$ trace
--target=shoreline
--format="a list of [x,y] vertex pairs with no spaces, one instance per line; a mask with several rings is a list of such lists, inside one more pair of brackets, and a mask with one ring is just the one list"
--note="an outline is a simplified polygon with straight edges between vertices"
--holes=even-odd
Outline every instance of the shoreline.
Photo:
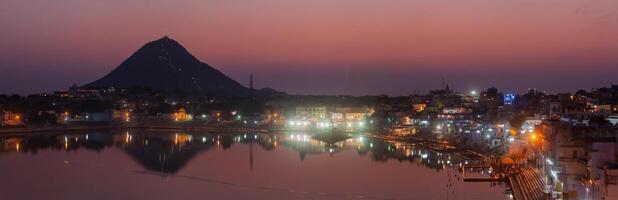
[[266,129],[238,127],[219,127],[197,126],[161,126],[139,125],[78,125],[76,126],[65,126],[43,127],[29,127],[7,128],[0,128],[0,135],[8,135],[25,134],[40,133],[51,132],[49,133],[62,132],[89,131],[96,130],[130,129],[144,129],[156,131],[192,131],[215,132],[257,132],[280,131],[273,129],[274,130]]

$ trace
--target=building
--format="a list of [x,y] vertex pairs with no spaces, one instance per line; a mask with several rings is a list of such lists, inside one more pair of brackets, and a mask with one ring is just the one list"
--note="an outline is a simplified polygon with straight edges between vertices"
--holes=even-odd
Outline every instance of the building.
[[618,143],[616,141],[616,137],[618,133],[618,128],[614,126],[589,126],[575,125],[560,121],[546,121],[541,124],[541,132],[544,138],[545,143],[542,147],[542,161],[546,177],[546,192],[550,193],[553,198],[574,199],[603,199],[607,193],[606,189],[611,180],[617,179],[613,175],[609,175],[608,171],[612,172],[617,170]]
[[332,113],[332,117],[333,121],[363,121],[365,120],[374,113],[374,109],[367,106],[363,106],[365,107],[336,107]]
[[427,104],[425,103],[414,103],[416,104],[412,104],[413,110],[416,112],[421,112],[425,111],[425,109],[427,106]]
[[192,115],[187,113],[185,109],[181,107],[182,108],[179,108],[177,112],[174,113],[174,121],[182,122],[185,121],[189,121],[193,119]]
[[81,89],[76,85],[78,84],[74,84],[66,91],[54,91],[54,95],[57,96],[61,97],[78,98],[100,97],[101,92],[97,90],[89,90]]
[[2,120],[0,124],[0,125],[5,126],[14,126],[23,125],[23,116],[17,113],[11,112],[12,111],[7,111],[2,114]]
[[503,104],[506,105],[513,105],[513,104],[515,101],[515,94],[511,93],[508,93],[504,94],[503,100]]
[[301,120],[306,120],[314,122],[327,119],[327,118],[331,117],[329,114],[327,107],[322,105],[306,105],[302,106],[296,106],[295,111],[296,115],[296,119]]

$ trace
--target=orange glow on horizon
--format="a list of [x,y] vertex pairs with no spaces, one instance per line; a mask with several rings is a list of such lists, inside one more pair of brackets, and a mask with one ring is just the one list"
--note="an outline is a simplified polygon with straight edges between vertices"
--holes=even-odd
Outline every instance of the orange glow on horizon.
[[[529,70],[544,70],[561,75],[577,76],[586,73],[585,78],[562,82],[574,87],[578,84],[585,83],[576,89],[604,82],[617,75],[615,67],[618,63],[618,40],[614,39],[618,33],[618,21],[606,17],[614,14],[618,5],[617,1],[598,1],[564,0],[558,4],[549,1],[511,0],[500,1],[482,0],[467,2],[456,0],[432,1],[360,1],[351,0],[329,1],[217,1],[135,1],[125,2],[105,1],[94,4],[88,1],[68,1],[59,6],[54,2],[10,1],[0,1],[3,17],[0,23],[4,28],[0,59],[0,66],[41,66],[49,62],[56,66],[45,81],[41,81],[40,88],[61,86],[75,80],[61,80],[62,74],[79,75],[93,78],[102,76],[145,43],[168,35],[179,42],[198,58],[238,80],[245,77],[247,71],[258,71],[260,85],[294,93],[369,93],[381,92],[404,80],[408,81],[400,85],[425,84],[417,87],[429,89],[432,80],[440,76],[435,73],[461,73],[453,82],[470,85],[476,81],[485,81],[477,84],[513,87],[511,82],[530,80],[553,87],[541,79],[526,79]],[[0,85],[16,85],[6,90],[28,90],[32,84],[24,84],[29,78],[14,78],[10,69],[8,73],[0,74]],[[346,76],[347,85],[360,85],[355,89],[333,85]],[[421,75],[418,82],[410,81],[402,72]],[[47,71],[42,67],[28,67],[26,71]],[[379,86],[368,81],[393,83]],[[599,79],[597,75],[605,72],[607,79]],[[94,66],[86,70],[77,70],[81,66]],[[318,92],[313,84],[322,84]],[[396,92],[402,90],[401,86],[392,90]],[[489,80],[477,80],[487,76]],[[37,59],[24,59],[31,56]]]

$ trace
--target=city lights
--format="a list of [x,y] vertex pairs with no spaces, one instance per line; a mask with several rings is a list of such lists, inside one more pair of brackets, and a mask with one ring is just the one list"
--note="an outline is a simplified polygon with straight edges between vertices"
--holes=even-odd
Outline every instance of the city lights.
[[[7,167],[8,178],[26,177],[13,184],[1,184],[6,197],[22,197],[24,192],[33,199],[43,199],[53,191],[53,198],[91,197],[95,199],[167,198],[178,193],[186,199],[205,198],[251,198],[256,199],[343,198],[512,199],[618,199],[618,127],[618,89],[615,66],[618,49],[618,20],[599,19],[618,12],[618,8],[607,0],[581,6],[581,2],[537,2],[533,5],[501,1],[456,3],[454,9],[445,2],[370,2],[331,2],[279,1],[275,4],[219,3],[215,6],[196,6],[199,2],[150,3],[146,6],[131,6],[118,12],[117,6],[97,1],[95,13],[121,16],[93,20],[87,3],[52,6],[31,5],[29,1],[11,1],[5,15],[14,17],[4,23],[8,45],[0,45],[5,57],[3,65],[15,66],[2,71],[5,93],[0,96],[0,162],[19,165]],[[167,36],[151,41],[146,38],[163,31],[155,27],[169,25],[164,31],[181,37],[178,41]],[[131,49],[138,49],[125,60],[104,60]],[[103,66],[107,63],[119,63],[116,68],[86,67],[80,66]],[[216,21],[199,27],[194,22],[204,19]],[[68,184],[55,184],[55,176],[66,178]],[[137,185],[129,192],[114,187]],[[68,161],[65,169],[58,170],[57,162]],[[190,50],[177,41],[192,42],[186,46],[203,49]],[[100,70],[107,70],[106,76],[93,78],[93,74],[103,74]],[[181,181],[182,185],[164,184],[171,181]],[[102,189],[81,190],[83,186]],[[49,66],[55,69],[45,69],[32,66]],[[39,12],[26,12],[34,6]],[[538,87],[525,89],[522,85]]]

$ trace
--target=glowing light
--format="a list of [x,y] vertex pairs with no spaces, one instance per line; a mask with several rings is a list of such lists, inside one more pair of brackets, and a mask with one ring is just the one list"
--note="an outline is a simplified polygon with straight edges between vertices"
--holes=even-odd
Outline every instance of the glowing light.
[[553,170],[551,170],[550,173],[552,176],[553,177],[556,179],[558,175],[558,172]]
[[553,163],[549,158],[547,160],[546,158],[546,162],[550,165],[553,165]]

